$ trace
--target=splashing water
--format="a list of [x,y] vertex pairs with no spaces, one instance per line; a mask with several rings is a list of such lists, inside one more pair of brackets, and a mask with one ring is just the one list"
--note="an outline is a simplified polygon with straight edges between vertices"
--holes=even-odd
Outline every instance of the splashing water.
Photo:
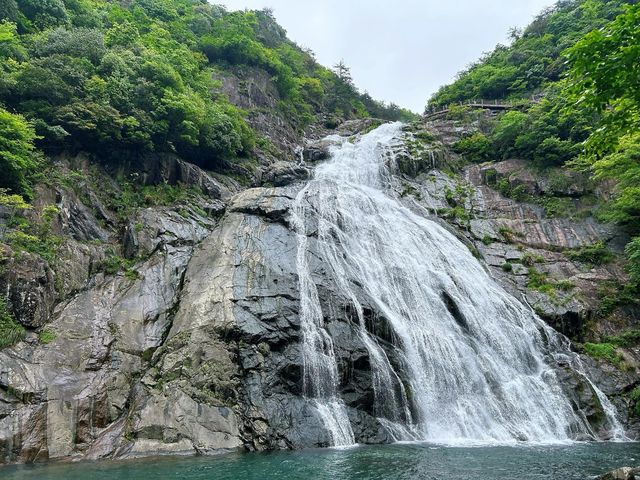
[[[552,358],[562,342],[548,339],[561,336],[549,328],[527,307],[498,286],[469,251],[457,238],[437,223],[407,210],[388,190],[389,173],[385,165],[392,157],[392,147],[400,144],[401,124],[384,124],[355,143],[344,141],[332,151],[332,159],[316,168],[314,179],[301,190],[294,204],[293,221],[298,237],[297,267],[300,280],[304,395],[313,403],[335,446],[355,443],[346,408],[338,393],[339,375],[332,339],[324,327],[324,316],[308,262],[308,235],[315,234],[323,261],[339,291],[349,298],[359,324],[359,335],[369,354],[375,398],[374,410],[380,422],[395,440],[421,440],[448,444],[532,442],[563,443],[580,434],[595,436],[586,420],[575,413],[547,359]],[[393,363],[365,323],[365,307],[377,311],[390,333],[398,360]],[[613,432],[623,435],[612,404],[595,388]],[[564,348],[563,355],[576,357]]]

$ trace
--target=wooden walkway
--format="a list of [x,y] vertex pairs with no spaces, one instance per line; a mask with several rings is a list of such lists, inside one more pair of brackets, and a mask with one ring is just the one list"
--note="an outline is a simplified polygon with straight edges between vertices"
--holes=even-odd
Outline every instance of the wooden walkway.
[[[516,103],[505,100],[495,100],[476,99],[463,102],[459,102],[453,105],[479,109],[484,109],[496,111],[501,111],[516,108],[521,108],[524,104],[521,102]],[[433,109],[426,112],[423,118],[427,119],[445,114],[449,112],[451,106],[446,106],[439,109]],[[540,101],[540,97],[532,97],[531,102],[536,103]]]

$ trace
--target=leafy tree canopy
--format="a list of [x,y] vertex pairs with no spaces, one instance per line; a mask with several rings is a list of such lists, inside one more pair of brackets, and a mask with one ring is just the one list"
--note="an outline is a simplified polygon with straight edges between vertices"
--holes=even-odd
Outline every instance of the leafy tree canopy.
[[[632,235],[640,234],[640,103],[640,4],[632,0],[573,0],[561,2],[544,12],[523,32],[512,31],[513,43],[508,47],[500,46],[461,74],[455,82],[442,88],[430,100],[431,107],[475,98],[490,97],[517,99],[538,95],[535,102],[521,103],[521,108],[501,115],[482,135],[471,136],[459,142],[456,148],[473,160],[498,159],[517,156],[529,160],[539,168],[562,166],[590,171],[596,180],[612,180],[615,187],[605,206],[604,216],[625,226]],[[628,246],[629,270],[636,285],[640,285],[640,237],[636,237]]]
[[12,114],[4,109],[0,108],[0,170],[2,174],[0,178],[0,188],[6,188],[15,191],[23,191],[28,190],[26,183],[26,176],[38,166],[37,157],[34,152],[34,141],[36,137],[33,129],[23,117]]
[[[187,159],[211,168],[251,155],[255,146],[256,135],[246,122],[248,113],[232,105],[223,94],[218,80],[221,71],[248,68],[260,68],[269,73],[281,97],[278,109],[299,129],[323,114],[346,118],[374,115],[389,119],[398,119],[412,114],[394,106],[388,106],[359,93],[353,85],[317,63],[311,54],[291,42],[268,10],[232,12],[203,0],[131,0],[124,2],[101,0],[2,0],[0,8],[0,102],[9,112],[17,112],[34,126],[39,137],[31,136],[30,141],[46,152],[73,149],[99,153],[116,149],[175,152]],[[11,161],[17,168],[11,189],[24,181],[23,154],[16,154]]]

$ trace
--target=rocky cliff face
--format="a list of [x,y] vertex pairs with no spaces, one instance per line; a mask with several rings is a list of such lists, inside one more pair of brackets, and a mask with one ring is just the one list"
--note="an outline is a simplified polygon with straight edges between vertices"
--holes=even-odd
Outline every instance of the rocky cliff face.
[[[87,181],[70,189],[64,183],[42,188],[38,199],[60,207],[55,227],[64,239],[53,266],[27,254],[7,261],[1,281],[17,319],[31,330],[24,341],[0,351],[0,463],[69,459],[119,458],[163,454],[208,454],[241,449],[255,450],[325,446],[330,440],[302,397],[302,365],[296,256],[297,240],[291,222],[290,206],[314,162],[326,158],[327,142],[313,142],[303,154],[308,163],[300,163],[295,146],[303,143],[291,126],[286,135],[279,135],[281,158],[266,154],[253,174],[255,188],[243,188],[231,178],[212,175],[173,157],[140,159],[122,168],[140,182],[152,185],[167,183],[196,188],[197,193],[170,206],[152,204],[135,209],[123,224],[105,198],[124,193],[111,170],[97,168],[82,158],[60,159],[59,172],[82,171]],[[504,198],[486,184],[480,167],[470,167],[457,179],[441,171],[458,168],[459,160],[441,152],[447,141],[431,141],[438,129],[432,126],[428,141],[415,146],[422,130],[407,133],[405,154],[396,166],[395,187],[410,207],[427,215],[437,214],[486,261],[498,280],[515,294],[524,295],[554,326],[568,333],[588,316],[589,300],[576,297],[558,304],[528,288],[522,271],[504,272],[502,265],[531,253],[542,256],[545,272],[574,280],[585,292],[600,279],[622,275],[615,264],[586,272],[557,251],[602,239],[615,247],[619,232],[589,220],[546,219],[537,208]],[[356,439],[369,444],[392,441],[374,416],[372,382],[368,355],[347,300],[331,281],[313,235],[309,236],[311,274],[317,286],[340,367],[340,396],[345,399]],[[623,393],[638,381],[635,369],[624,372],[585,360],[596,381],[626,411]],[[583,408],[596,427],[600,413],[592,390],[567,370],[565,383],[577,408]],[[464,182],[466,193],[456,200],[474,211],[464,222],[443,211],[450,208],[459,182]],[[270,102],[266,85],[259,78],[246,87],[251,95],[236,102]],[[343,125],[338,133],[351,136],[371,126],[371,121]],[[384,338],[378,338],[392,361],[393,349]],[[254,125],[266,127],[274,120],[257,117]],[[374,323],[379,320],[373,308],[364,314]],[[116,258],[117,268],[107,268]]]
[[[125,232],[123,249],[131,258],[144,259],[135,265],[136,275],[77,274],[85,281],[76,294],[57,304],[43,321],[56,338],[43,345],[34,333],[15,347],[0,351],[0,454],[3,462],[26,462],[66,458],[108,458],[158,454],[210,453],[235,449],[295,448],[327,445],[329,440],[301,397],[302,362],[299,347],[298,288],[295,261],[296,237],[289,225],[289,208],[299,186],[247,189],[227,199],[225,214],[217,220],[193,211],[180,212],[164,207],[140,209]],[[361,428],[361,440],[376,442],[389,441],[371,416],[371,383],[367,369],[366,354],[338,292],[325,279],[322,259],[318,257],[314,269],[316,282],[322,286],[327,310],[337,312],[327,320],[345,369],[344,389],[353,407],[353,422]],[[69,255],[78,270],[97,259],[88,252],[89,262],[82,262],[85,249],[69,244]],[[16,283],[15,292],[28,292],[31,287]],[[74,224],[83,216],[71,216],[70,221]],[[34,303],[46,306],[45,297]]]

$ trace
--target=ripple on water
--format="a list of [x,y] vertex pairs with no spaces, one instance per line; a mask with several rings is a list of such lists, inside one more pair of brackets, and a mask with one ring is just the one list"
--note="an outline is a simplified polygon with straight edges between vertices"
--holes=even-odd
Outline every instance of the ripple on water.
[[150,480],[154,479],[207,480],[316,480],[413,480],[417,479],[436,480],[513,480],[583,480],[617,467],[640,464],[640,443],[593,443],[564,446],[509,446],[452,448],[438,445],[418,444],[402,444],[365,447],[256,454],[235,454],[219,457],[160,458],[126,461],[5,467],[0,469],[1,480]]

